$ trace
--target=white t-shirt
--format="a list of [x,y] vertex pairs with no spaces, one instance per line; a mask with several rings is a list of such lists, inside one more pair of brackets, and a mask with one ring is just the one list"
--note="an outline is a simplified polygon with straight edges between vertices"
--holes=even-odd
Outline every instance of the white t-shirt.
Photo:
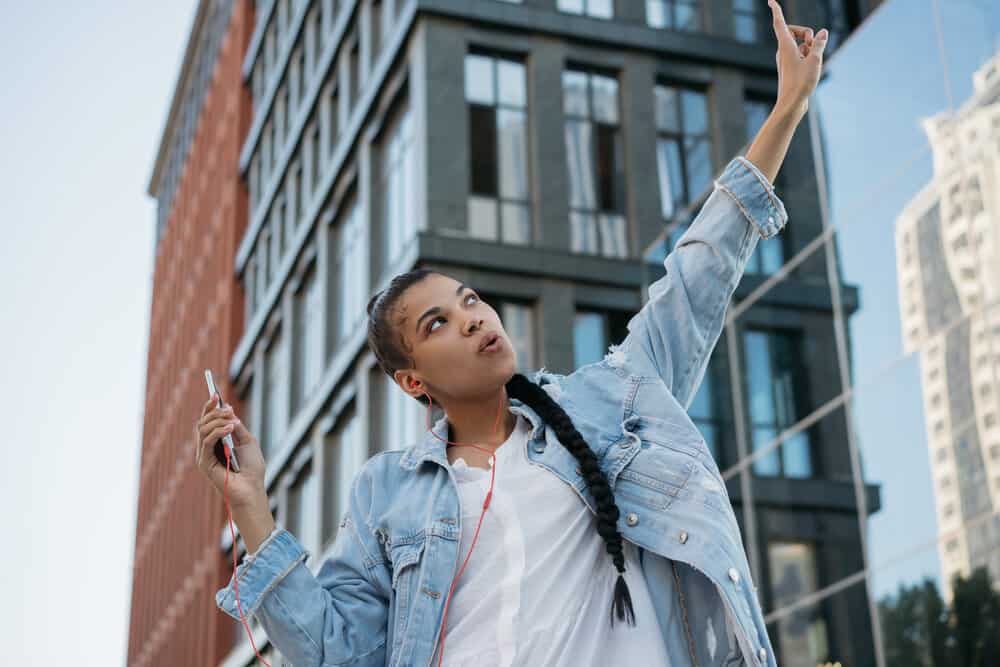
[[[623,540],[627,582],[635,613],[635,627],[616,619],[613,629],[608,622],[618,573],[596,528],[596,520],[573,489],[550,472],[529,462],[525,452],[531,425],[519,414],[514,432],[496,451],[496,470],[492,501],[484,516],[476,544],[449,602],[443,664],[452,667],[538,666],[573,667],[627,665],[669,665],[668,658],[634,545]],[[490,470],[469,466],[459,457],[452,466],[458,483],[462,513],[462,530],[459,568],[468,553],[490,482]],[[441,646],[440,641],[431,665],[437,667]]]

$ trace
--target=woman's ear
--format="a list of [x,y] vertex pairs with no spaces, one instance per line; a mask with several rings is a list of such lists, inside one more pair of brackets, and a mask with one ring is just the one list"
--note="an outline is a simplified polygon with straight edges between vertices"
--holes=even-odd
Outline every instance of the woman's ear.
[[396,371],[395,378],[400,387],[408,394],[414,397],[418,397],[427,392],[423,381],[408,371]]

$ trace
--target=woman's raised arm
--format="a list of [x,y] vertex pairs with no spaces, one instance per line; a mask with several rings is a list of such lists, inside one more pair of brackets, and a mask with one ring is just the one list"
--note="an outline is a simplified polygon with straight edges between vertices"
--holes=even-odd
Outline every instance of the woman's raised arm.
[[726,309],[758,240],[771,238],[784,228],[788,217],[783,203],[775,194],[772,183],[782,163],[795,130],[807,111],[809,98],[817,83],[828,32],[821,29],[814,38],[812,28],[786,24],[780,8],[774,0],[769,0],[778,47],[779,96],[774,108],[744,156],[734,157],[713,183],[714,188],[699,213],[664,261],[665,274],[648,288],[649,299],[628,324],[629,334],[620,347],[624,365],[641,374],[659,376],[685,409],[690,405],[720,334]]

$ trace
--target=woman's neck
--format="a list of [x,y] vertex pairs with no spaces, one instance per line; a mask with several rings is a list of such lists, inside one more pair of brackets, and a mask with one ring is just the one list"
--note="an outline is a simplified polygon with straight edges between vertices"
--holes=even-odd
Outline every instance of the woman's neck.
[[509,411],[506,388],[502,387],[499,392],[489,399],[472,402],[454,402],[444,407],[451,427],[447,437],[449,441],[463,445],[473,444],[490,449],[495,449],[509,438],[516,425],[516,415]]

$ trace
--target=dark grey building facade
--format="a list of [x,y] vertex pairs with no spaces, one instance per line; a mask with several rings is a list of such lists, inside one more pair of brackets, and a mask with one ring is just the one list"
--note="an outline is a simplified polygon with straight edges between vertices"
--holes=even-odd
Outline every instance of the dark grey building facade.
[[[620,341],[649,284],[663,273],[660,262],[712,189],[712,180],[733,156],[743,153],[773,104],[777,89],[770,11],[764,0],[278,0],[260,2],[242,69],[254,109],[238,164],[248,188],[248,224],[234,261],[246,298],[244,331],[230,361],[230,378],[239,388],[245,419],[264,447],[275,514],[311,551],[314,570],[332,546],[350,479],[367,457],[382,449],[407,446],[418,437],[427,416],[380,372],[365,345],[364,303],[393,276],[417,265],[438,268],[474,286],[500,312],[525,369],[541,367],[564,373],[603,356],[609,344]],[[729,483],[781,665],[812,665],[827,659],[858,665],[875,665],[877,636],[864,577],[836,595],[788,612],[788,605],[866,568],[844,409],[832,409],[770,448],[775,438],[842,392],[828,266],[822,252],[788,263],[824,233],[808,118],[797,132],[775,186],[791,214],[783,234],[760,245],[737,292],[730,318],[691,410]],[[785,0],[788,22],[831,29],[830,55],[877,3],[873,0]],[[238,624],[227,665],[252,665],[253,654]],[[858,291],[846,284],[837,289],[846,314],[858,306]],[[868,515],[879,508],[876,487],[862,494]],[[781,270],[789,274],[758,299],[759,288]]]

